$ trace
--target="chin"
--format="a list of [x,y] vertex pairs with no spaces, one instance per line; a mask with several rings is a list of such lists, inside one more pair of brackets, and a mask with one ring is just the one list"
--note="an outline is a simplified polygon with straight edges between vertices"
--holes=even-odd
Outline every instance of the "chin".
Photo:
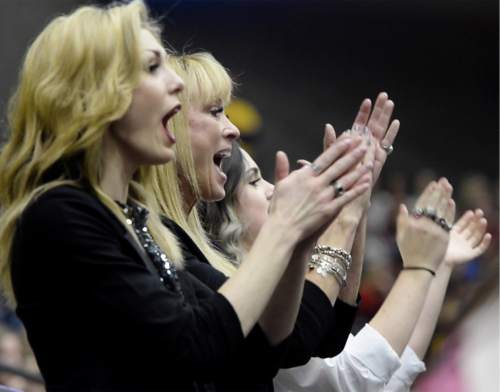
[[171,161],[175,160],[175,151],[171,149],[167,149],[169,150],[163,152],[162,154],[157,156],[154,162],[151,163],[155,165],[165,164]]
[[208,202],[215,202],[220,201],[224,199],[226,195],[225,191],[223,187],[219,188],[218,185],[216,188],[212,187],[202,189],[201,193],[202,193],[201,197],[203,201]]

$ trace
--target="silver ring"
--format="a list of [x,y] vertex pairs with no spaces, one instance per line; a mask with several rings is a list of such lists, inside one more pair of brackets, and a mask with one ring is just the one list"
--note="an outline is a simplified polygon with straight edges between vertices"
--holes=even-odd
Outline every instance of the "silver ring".
[[423,209],[423,214],[430,219],[436,222],[437,224],[437,219],[438,219],[436,211],[436,209],[432,207],[427,207]]
[[383,144],[381,144],[381,148],[385,151],[388,156],[394,151],[394,148],[392,144],[387,146]]
[[317,174],[320,174],[322,171],[322,167],[318,165],[315,163],[311,163],[310,166],[313,171]]
[[418,207],[414,209],[413,214],[414,217],[419,218],[423,216],[424,214],[424,210],[422,208],[418,208]]
[[345,190],[341,183],[338,181],[333,181],[331,185],[333,186],[334,190],[334,198],[342,196],[345,192]]
[[438,223],[445,231],[450,232],[452,228],[452,224],[451,226],[444,218],[440,217],[439,217],[436,223]]

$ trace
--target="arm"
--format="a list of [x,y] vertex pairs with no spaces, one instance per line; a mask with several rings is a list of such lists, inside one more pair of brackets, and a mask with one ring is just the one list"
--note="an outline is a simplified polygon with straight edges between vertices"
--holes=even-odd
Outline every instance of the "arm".
[[[398,120],[391,121],[394,105],[393,101],[388,99],[388,95],[383,92],[378,95],[373,112],[370,117],[366,125],[372,134],[372,140],[374,144],[372,180],[372,186],[369,197],[379,177],[388,155],[383,146],[392,146],[399,131],[400,124]],[[354,239],[351,253],[353,261],[351,268],[348,274],[347,285],[341,292],[339,298],[348,303],[355,304],[358,296],[362,273],[364,257],[366,237],[367,211],[370,203],[368,198],[360,225],[359,225]],[[361,128],[366,117],[366,111],[360,110],[353,127]]]
[[446,290],[453,270],[456,266],[475,259],[485,252],[491,242],[491,235],[486,232],[487,221],[483,217],[482,210],[466,211],[454,226],[450,234],[450,241],[443,262],[439,268],[427,294],[423,308],[402,358],[402,365],[391,379],[385,391],[403,391],[408,390],[420,372],[426,370],[422,362],[432,338],[444,300]]
[[[333,302],[338,294],[340,299],[350,304],[355,304],[358,296],[362,272],[366,232],[366,213],[369,206],[372,189],[379,176],[388,155],[381,145],[392,145],[399,130],[399,121],[395,120],[391,122],[391,118],[394,107],[393,101],[389,100],[387,93],[380,93],[371,112],[371,102],[367,98],[363,101],[357,114],[350,132],[342,135],[340,140],[347,134],[359,134],[369,140],[369,149],[362,163],[373,167],[367,180],[370,184],[369,190],[363,195],[345,207],[337,218],[328,228],[320,239],[321,244],[341,248],[352,253],[352,264],[347,276],[347,286],[339,292],[335,287],[334,282],[329,285],[316,279],[312,278],[312,274],[307,276],[322,287]],[[325,134],[324,143],[325,148],[335,141],[336,137],[333,128]]]
[[[424,267],[436,271],[444,257],[449,239],[449,234],[434,222],[426,217],[417,218],[409,215],[405,207],[401,205],[397,222],[397,241],[402,257],[404,266],[386,299],[377,313],[369,323],[382,335],[400,356],[409,340],[421,311],[433,277],[427,270],[405,270],[405,266]],[[417,207],[434,207],[440,216],[444,216],[449,222],[453,220],[455,206],[451,198],[452,188],[444,178],[437,183],[431,182],[417,202]]]
[[[264,228],[273,217],[273,209],[278,206],[281,210],[275,212],[288,222],[289,229],[282,228],[285,232],[290,231],[296,223],[290,219],[294,219],[301,225],[307,224],[312,219],[322,222],[311,230],[297,242],[294,255],[279,283],[259,322],[272,344],[277,344],[283,340],[292,333],[302,297],[303,282],[311,241],[318,229],[335,216],[344,205],[355,198],[366,189],[366,185],[357,181],[368,171],[366,167],[357,165],[366,152],[366,148],[359,139],[353,139],[353,149],[346,151],[350,146],[342,141],[333,145],[328,149],[316,160],[316,164],[321,168],[320,173],[316,173],[311,166],[306,166],[288,175],[288,164],[282,168],[277,168],[276,172],[278,181],[271,205],[271,213],[239,270],[230,280],[234,279],[243,269],[247,267],[252,257],[264,259],[266,264],[270,258],[269,254],[262,251],[259,241],[273,234],[270,230],[266,233]],[[333,189],[330,185],[332,179],[340,176],[343,180],[347,191],[342,197],[333,198]],[[309,209],[299,197],[300,193],[317,200],[323,204],[317,203],[323,208]],[[323,158],[335,150],[340,151],[340,146],[344,146],[344,156],[339,152],[328,161]],[[280,199],[280,195],[284,195],[293,200],[284,208],[284,204]],[[313,182],[317,182],[321,180],[321,187],[312,191]],[[253,271],[254,275],[266,273],[262,271]],[[254,296],[243,296],[246,301]],[[331,204],[330,208],[325,209],[325,204]],[[241,288],[239,284],[237,289],[241,294]],[[302,192],[298,192],[297,188],[303,188]]]
[[303,366],[280,371],[274,380],[275,390],[279,392],[291,391],[298,392],[304,392],[312,390],[320,392],[328,392],[333,390],[345,391],[368,392],[381,391],[392,375],[400,365],[400,359],[387,343],[384,338],[368,325],[363,328],[356,336],[350,336],[344,349],[339,355],[324,360],[320,358],[312,358],[307,364]]
[[485,252],[489,245],[491,240],[491,234],[486,233],[487,222],[481,210],[476,210],[475,212],[469,211],[463,214],[454,226],[450,234],[450,242],[443,262],[439,269],[427,295],[425,304],[414,330],[409,343],[410,347],[413,349],[420,359],[423,359],[431,340],[442,306],[451,274],[455,266],[468,262],[478,257]]

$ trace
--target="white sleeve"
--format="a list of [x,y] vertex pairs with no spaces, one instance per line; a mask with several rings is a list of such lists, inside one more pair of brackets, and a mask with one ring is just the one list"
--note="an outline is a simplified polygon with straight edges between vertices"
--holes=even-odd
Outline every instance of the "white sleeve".
[[385,385],[401,364],[398,356],[381,334],[367,324],[356,336],[350,336],[343,351],[338,356],[326,359],[312,358],[306,365],[280,371],[274,380],[275,392],[300,392],[304,391],[327,392],[337,391],[344,392],[368,392],[383,391]]
[[425,364],[421,361],[413,350],[407,345],[401,358],[401,366],[394,374],[384,390],[386,392],[409,392],[412,385],[418,375],[426,370]]

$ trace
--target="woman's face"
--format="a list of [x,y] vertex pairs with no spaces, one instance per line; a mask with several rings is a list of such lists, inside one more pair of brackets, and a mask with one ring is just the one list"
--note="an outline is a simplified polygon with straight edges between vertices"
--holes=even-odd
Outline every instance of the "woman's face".
[[154,164],[166,163],[175,157],[173,147],[176,139],[169,127],[169,121],[180,109],[180,104],[177,95],[184,87],[183,82],[177,74],[166,66],[166,52],[154,36],[148,30],[142,30],[140,38],[142,61],[143,68],[139,83],[133,93],[131,105],[125,115],[111,126],[111,135],[120,152],[125,155],[126,161],[133,165]]
[[259,168],[253,159],[243,150],[241,150],[243,155],[245,167],[241,182],[236,191],[236,213],[244,228],[242,236],[242,241],[244,246],[250,248],[267,218],[271,199],[274,190],[274,186],[262,178]]
[[192,151],[201,197],[204,201],[211,202],[220,200],[225,197],[224,185],[227,178],[221,167],[223,159],[231,156],[232,146],[232,140],[237,139],[240,134],[238,129],[228,118],[221,103],[214,103],[209,105],[205,105],[193,103],[189,108],[187,114],[188,126],[190,135]]

